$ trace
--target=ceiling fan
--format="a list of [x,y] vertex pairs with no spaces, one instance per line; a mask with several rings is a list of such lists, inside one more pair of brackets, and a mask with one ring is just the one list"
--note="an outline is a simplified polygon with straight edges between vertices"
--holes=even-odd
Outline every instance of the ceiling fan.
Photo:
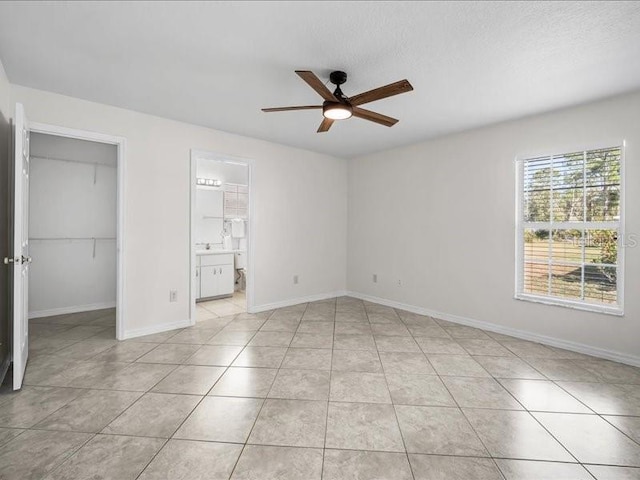
[[335,71],[330,74],[330,82],[337,86],[333,94],[312,71],[294,71],[302,79],[324,99],[323,105],[297,106],[269,108],[263,108],[262,112],[275,112],[297,110],[322,109],[323,119],[317,131],[319,133],[328,131],[335,120],[347,119],[352,116],[371,121],[389,127],[395,125],[398,121],[397,119],[358,107],[360,105],[382,99],[414,90],[412,86],[406,79],[350,97],[346,97],[339,87],[347,81],[347,73],[340,71]]

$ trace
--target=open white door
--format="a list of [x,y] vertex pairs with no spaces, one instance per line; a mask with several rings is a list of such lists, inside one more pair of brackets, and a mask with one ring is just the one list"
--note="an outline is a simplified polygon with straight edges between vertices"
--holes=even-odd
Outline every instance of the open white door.
[[15,147],[14,184],[14,226],[13,257],[6,260],[13,264],[13,342],[12,349],[13,371],[13,390],[21,389],[28,356],[28,279],[30,258],[29,253],[28,232],[29,210],[28,206],[29,196],[29,125],[22,105],[18,103],[15,110],[15,120],[14,143]]

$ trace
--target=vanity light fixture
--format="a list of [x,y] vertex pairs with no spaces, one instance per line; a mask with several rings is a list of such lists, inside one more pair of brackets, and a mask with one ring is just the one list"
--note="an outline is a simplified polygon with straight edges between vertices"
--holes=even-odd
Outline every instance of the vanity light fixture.
[[200,185],[218,187],[222,186],[222,181],[217,179],[211,179],[198,177],[195,184]]

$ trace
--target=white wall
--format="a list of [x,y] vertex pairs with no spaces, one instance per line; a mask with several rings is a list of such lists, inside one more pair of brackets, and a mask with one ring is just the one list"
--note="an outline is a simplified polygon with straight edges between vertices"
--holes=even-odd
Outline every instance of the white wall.
[[[640,92],[588,105],[489,127],[351,160],[349,168],[348,289],[362,294],[580,344],[620,354],[640,364],[640,247],[626,249],[625,316],[618,317],[514,300],[515,239],[515,156],[534,152],[562,152],[566,149],[626,139],[626,233],[640,235]],[[372,273],[378,273],[378,284],[372,282]]]
[[[29,314],[31,318],[116,306],[116,179],[117,153],[116,146],[43,134],[33,133],[31,137],[31,148],[29,226],[30,252],[33,262],[30,267],[29,290]],[[96,238],[94,256],[94,245],[91,238]]]
[[[51,93],[12,85],[12,100],[23,103],[31,121],[45,123],[126,137],[125,182],[125,302],[127,335],[134,335],[185,324],[189,316],[190,254],[189,236],[190,176],[190,148],[255,159],[252,179],[255,197],[255,265],[255,305],[260,306],[344,290],[346,282],[346,162],[341,159],[95,103]],[[169,304],[169,290],[178,290],[178,302]],[[292,279],[293,274],[299,274],[300,283],[294,286]]]

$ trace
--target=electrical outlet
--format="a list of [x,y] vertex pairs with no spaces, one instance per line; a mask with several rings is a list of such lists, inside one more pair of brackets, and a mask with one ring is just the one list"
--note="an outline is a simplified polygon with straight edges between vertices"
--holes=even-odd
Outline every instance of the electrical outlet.
[[177,302],[177,292],[176,290],[172,290],[170,291],[169,300],[171,302]]
[[373,283],[377,283],[378,279],[377,274],[373,274],[372,277],[372,279]]
[[402,280],[400,279],[397,280],[397,284],[400,288],[402,285]]
[[293,284],[298,284],[299,282],[299,277],[298,275],[294,275],[293,278]]

